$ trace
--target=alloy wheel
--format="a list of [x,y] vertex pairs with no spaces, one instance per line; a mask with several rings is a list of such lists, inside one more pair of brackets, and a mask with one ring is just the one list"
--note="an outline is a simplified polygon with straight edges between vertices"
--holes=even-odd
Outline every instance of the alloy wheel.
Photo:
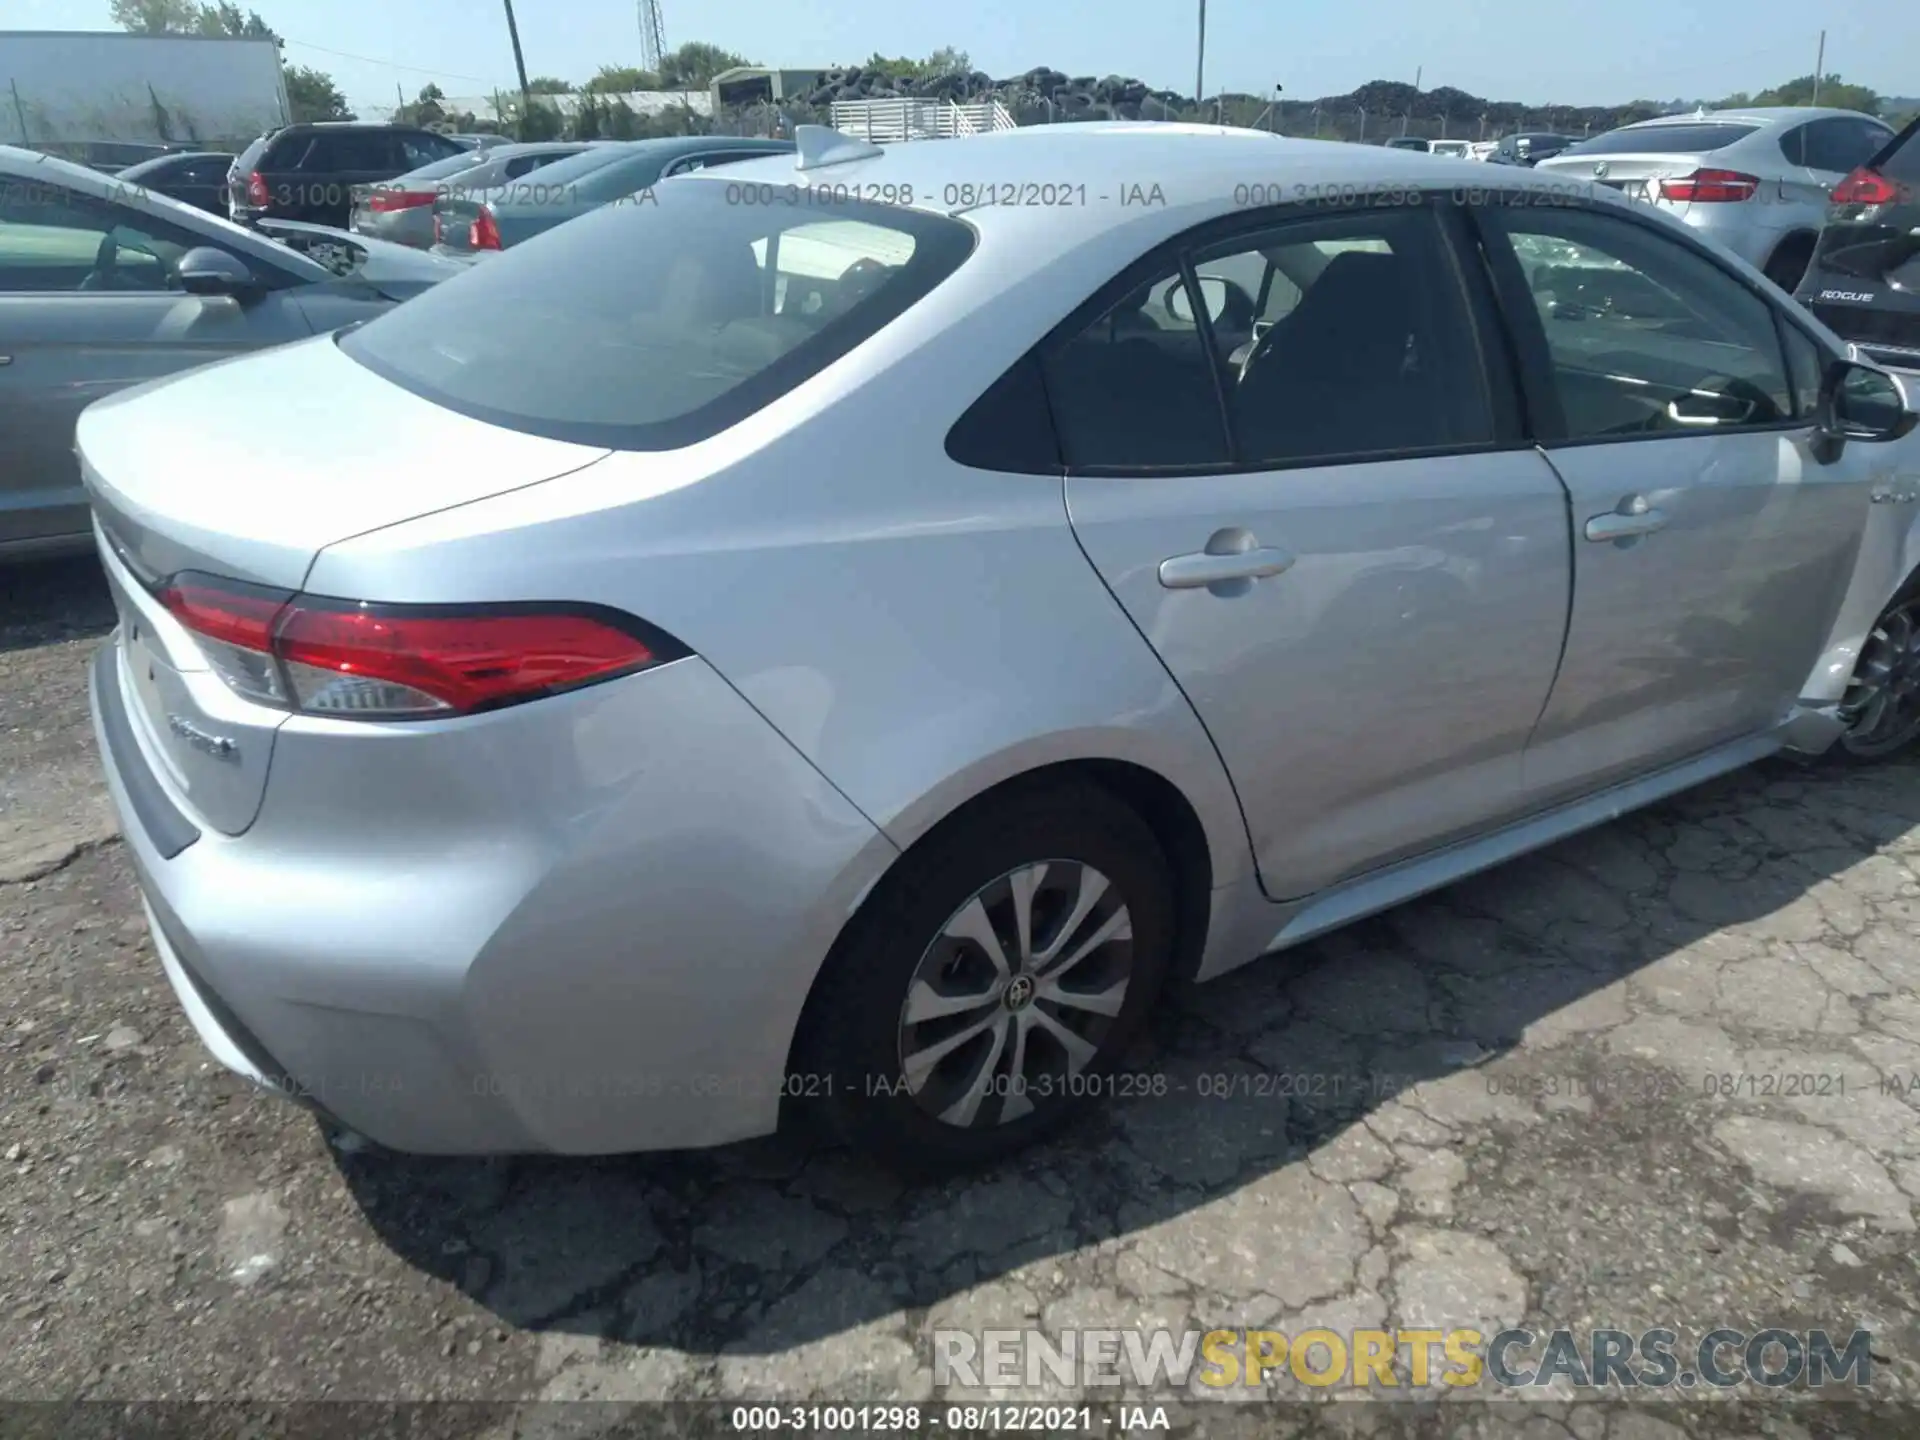
[[980,1129],[1017,1121],[1050,1100],[1077,1094],[1124,1006],[1134,966],[1133,927],[1125,899],[1104,873],[1084,863],[1054,858],[1013,869],[982,887],[954,912],[925,951],[912,976],[899,1018],[899,1063],[907,1091],[922,1110],[949,1125]]
[[1888,609],[1868,637],[1841,709],[1850,725],[1840,744],[1859,758],[1876,758],[1893,753],[1920,736],[1920,596]]

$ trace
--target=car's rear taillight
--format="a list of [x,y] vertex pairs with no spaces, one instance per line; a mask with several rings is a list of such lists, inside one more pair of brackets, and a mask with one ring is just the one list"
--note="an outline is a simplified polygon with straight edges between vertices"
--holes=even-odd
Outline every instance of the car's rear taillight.
[[1667,201],[1697,203],[1739,202],[1752,199],[1761,182],[1757,176],[1724,169],[1702,168],[1687,176],[1659,181],[1660,198]]
[[375,189],[368,200],[368,209],[374,213],[391,213],[433,204],[435,197],[432,191],[399,191]]
[[249,174],[246,184],[247,203],[254,206],[264,208],[269,206],[271,201],[270,191],[264,175],[256,170]]
[[374,720],[443,717],[493,709],[628,674],[686,656],[679,642],[633,618],[601,607],[559,604],[458,606],[388,606],[275,592],[197,574],[175,576],[159,593],[164,606],[193,636],[217,675],[235,692],[258,703],[317,715]]
[[483,206],[469,228],[468,242],[470,247],[477,250],[502,250],[501,236],[492,212]]
[[1900,197],[1900,188],[1875,170],[1863,165],[1851,172],[1830,194],[1831,202],[1838,205],[1874,206],[1895,203]]

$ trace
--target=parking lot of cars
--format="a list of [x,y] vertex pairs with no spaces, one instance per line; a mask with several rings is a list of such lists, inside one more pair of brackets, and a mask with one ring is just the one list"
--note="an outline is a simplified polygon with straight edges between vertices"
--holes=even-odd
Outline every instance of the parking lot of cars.
[[[18,1097],[0,1327],[33,1393],[964,1399],[984,1393],[932,1374],[934,1332],[1014,1326],[1217,1327],[1815,1327],[1872,1331],[1874,1398],[1920,1399],[1920,1276],[1911,1259],[1920,1181],[1920,843],[1920,618],[1909,521],[1920,478],[1912,394],[1662,202],[1624,199],[1603,175],[1560,189],[1545,164],[1507,187],[1553,203],[1487,199],[1459,161],[1316,145],[1293,152],[1301,189],[1440,187],[1425,205],[1230,207],[1275,141],[1160,133],[983,139],[1012,183],[1136,159],[1209,180],[1171,212],[932,204],[945,150],[890,154],[822,136],[486,156],[620,192],[718,162],[647,209],[593,201],[507,236],[512,205],[434,193],[431,206],[375,207],[394,177],[354,181],[355,232],[278,226],[295,243],[347,246],[346,270],[262,286],[298,258],[280,241],[181,244],[184,209],[147,199],[145,239],[17,246],[16,268],[150,299],[156,335],[285,294],[305,342],[88,409],[77,435],[101,556],[0,570],[0,931],[21,958],[0,1083]],[[1826,203],[1884,248],[1891,135]],[[865,170],[829,213],[724,198]],[[370,234],[376,207],[435,214],[434,255]],[[376,316],[335,342],[307,307],[338,295]],[[318,1115],[263,1100],[228,1071],[299,1094]],[[874,474],[816,471],[858,437]],[[577,1157],[762,1137],[648,1160]],[[258,434],[182,422],[230,404]],[[92,214],[123,202],[49,171]],[[916,396],[959,417],[923,435]]]

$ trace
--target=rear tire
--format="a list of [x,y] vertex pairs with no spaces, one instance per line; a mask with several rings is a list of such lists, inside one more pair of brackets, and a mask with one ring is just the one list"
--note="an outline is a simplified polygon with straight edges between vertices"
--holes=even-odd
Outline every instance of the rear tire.
[[1076,782],[1012,794],[962,814],[910,851],[876,889],[829,958],[803,1016],[790,1092],[816,1096],[818,1115],[837,1136],[898,1169],[935,1174],[986,1164],[1054,1132],[1113,1089],[1108,1080],[1158,998],[1173,953],[1175,922],[1172,870],[1144,820],[1099,787]]

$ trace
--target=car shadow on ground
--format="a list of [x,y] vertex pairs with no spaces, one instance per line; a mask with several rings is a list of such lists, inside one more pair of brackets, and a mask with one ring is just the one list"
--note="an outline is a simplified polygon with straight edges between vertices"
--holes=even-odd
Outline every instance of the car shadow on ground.
[[[1741,927],[1803,938],[1816,934],[1848,899],[1832,881],[1920,823],[1920,764],[1860,769],[1773,761],[1169,999],[1137,1067],[1145,1082],[1067,1135],[986,1173],[933,1185],[907,1185],[850,1156],[787,1137],[705,1153],[595,1160],[427,1160],[350,1147],[336,1159],[356,1200],[387,1245],[515,1326],[674,1347],[693,1356],[765,1356],[959,1296],[980,1282],[1081,1249],[1126,1241],[1149,1269],[1156,1245],[1182,1279],[1159,1294],[1257,1263],[1266,1234],[1297,1227],[1296,1258],[1342,1248],[1341,1225],[1365,1229],[1342,1188],[1291,1189],[1302,1159],[1360,1176],[1365,1162],[1330,1166],[1318,1151],[1449,1144],[1437,1114],[1460,1136],[1521,1106],[1552,1123],[1601,1125],[1629,1146],[1657,1143],[1662,1085],[1697,1094],[1703,1080],[1625,1053],[1548,1047],[1623,1017],[1620,982],[1669,956],[1739,944]],[[1558,1108],[1515,1093],[1544,1049],[1558,1085],[1592,1088]],[[1112,1314],[1071,1323],[1133,1324]]]
[[27,560],[0,565],[0,654],[101,635],[111,630],[117,621],[104,575],[96,558],[88,556]]

